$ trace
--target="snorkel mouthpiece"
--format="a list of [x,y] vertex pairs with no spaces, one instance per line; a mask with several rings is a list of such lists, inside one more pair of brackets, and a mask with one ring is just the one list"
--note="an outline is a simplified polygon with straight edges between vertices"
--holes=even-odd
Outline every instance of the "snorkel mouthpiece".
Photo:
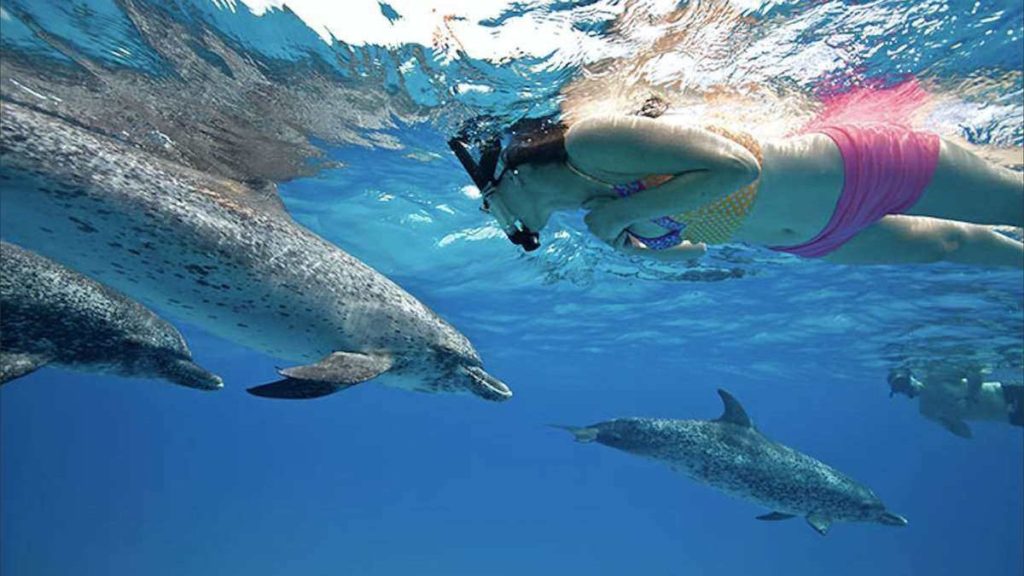
[[890,386],[890,390],[889,397],[891,398],[896,394],[903,394],[910,398],[914,398],[918,393],[913,383],[913,378],[910,371],[903,368],[891,370],[888,378],[888,382]]
[[508,236],[509,240],[514,244],[522,247],[524,251],[529,252],[533,251],[540,247],[539,233],[531,230],[525,227],[523,227]]
[[492,202],[490,198],[504,174],[495,174],[502,150],[501,141],[495,137],[488,140],[481,145],[480,163],[475,161],[467,149],[465,137],[459,136],[449,140],[448,144],[467,173],[480,191],[483,198],[483,210],[493,215],[511,242],[527,252],[533,251],[540,247],[539,233],[531,230],[525,226],[499,202]]

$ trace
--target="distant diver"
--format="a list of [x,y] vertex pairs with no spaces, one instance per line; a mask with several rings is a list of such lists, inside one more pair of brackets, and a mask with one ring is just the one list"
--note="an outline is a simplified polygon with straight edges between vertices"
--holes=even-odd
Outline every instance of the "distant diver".
[[[540,233],[554,212],[584,208],[589,231],[619,251],[665,260],[686,260],[701,256],[709,243],[745,242],[808,258],[823,258],[843,264],[887,264],[947,261],[982,266],[1024,267],[1024,244],[992,229],[989,225],[1024,226],[1024,174],[988,163],[973,153],[937,136],[891,123],[862,121],[819,125],[786,139],[760,141],[748,134],[718,126],[689,126],[660,118],[667,104],[649,101],[633,116],[592,116],[569,126],[552,118],[521,121],[512,126],[506,136],[473,136],[468,128],[448,143],[483,195],[483,209],[491,214],[512,242],[529,251],[540,246]],[[878,90],[870,97],[882,105],[890,92]]]
[[249,390],[256,396],[299,399],[321,397],[373,379],[392,386],[429,392],[465,392],[495,402],[512,397],[511,389],[484,370],[478,354],[466,337],[389,279],[290,218],[272,185],[254,187],[192,170],[42,112],[5,101],[0,132],[4,152],[1,223],[6,236],[61,261],[224,338],[300,365],[281,370],[281,379]]
[[181,334],[171,325],[140,304],[117,292],[43,257],[6,242],[0,242],[0,385],[49,365],[85,372],[106,373],[139,378],[161,378],[179,385],[205,390],[215,390],[222,387],[222,379],[195,364]]
[[983,376],[979,370],[962,370],[947,368],[933,370],[918,379],[908,368],[898,368],[890,371],[888,382],[890,386],[890,397],[897,393],[919,401],[919,411],[924,417],[937,423],[952,433],[963,438],[972,438],[972,431],[965,421],[987,421],[1008,423],[1015,426],[1024,426],[1024,384],[1013,384],[983,381]]
[[763,506],[773,511],[756,518],[768,521],[783,520],[799,516],[804,517],[810,526],[824,536],[833,522],[874,522],[892,526],[906,526],[906,519],[890,512],[873,492],[836,470],[817,460],[767,438],[756,429],[740,404],[726,391],[718,390],[724,405],[724,413],[716,420],[674,420],[639,418],[621,418],[584,427],[556,426],[571,432],[578,442],[595,442],[633,454],[660,461],[700,482],[734,496]]

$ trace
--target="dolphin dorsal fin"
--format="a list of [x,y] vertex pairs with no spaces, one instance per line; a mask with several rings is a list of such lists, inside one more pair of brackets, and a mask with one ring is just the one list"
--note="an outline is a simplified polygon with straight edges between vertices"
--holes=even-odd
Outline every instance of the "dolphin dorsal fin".
[[741,427],[752,428],[753,424],[751,420],[739,402],[729,393],[721,388],[717,391],[723,402],[724,408],[723,414],[715,421],[720,422],[727,422]]

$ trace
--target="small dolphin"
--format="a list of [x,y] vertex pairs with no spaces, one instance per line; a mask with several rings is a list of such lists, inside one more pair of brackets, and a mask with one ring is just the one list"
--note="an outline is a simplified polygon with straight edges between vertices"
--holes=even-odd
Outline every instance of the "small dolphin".
[[225,338],[298,365],[281,371],[282,380],[250,389],[254,395],[276,398],[315,398],[379,377],[384,384],[429,392],[470,392],[489,400],[505,400],[513,395],[506,385],[483,370],[480,357],[466,337],[389,279],[292,220],[271,185],[253,186],[199,172],[26,106],[2,101],[4,123],[0,124],[0,206],[0,222],[6,237],[87,274],[131,296]]
[[661,461],[696,480],[734,496],[756,503],[773,511],[756,519],[770,521],[803,516],[814,530],[824,536],[834,521],[874,522],[894,526],[906,526],[907,519],[889,512],[873,492],[836,470],[817,460],[767,438],[756,429],[740,404],[727,392],[720,389],[718,393],[724,404],[724,413],[716,420],[675,420],[636,418],[617,419],[580,428],[556,426],[572,433],[578,442],[595,442],[634,454]]
[[0,385],[51,363],[75,370],[116,374],[133,377],[162,378],[179,385],[206,390],[222,388],[222,380],[192,362],[191,354],[179,332],[172,326],[141,305],[119,293],[47,259],[5,242],[0,242]]

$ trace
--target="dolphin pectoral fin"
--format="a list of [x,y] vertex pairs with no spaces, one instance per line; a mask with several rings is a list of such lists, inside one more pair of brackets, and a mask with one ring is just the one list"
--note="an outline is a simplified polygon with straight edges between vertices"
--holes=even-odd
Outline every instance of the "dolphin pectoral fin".
[[945,418],[941,420],[941,424],[949,431],[955,435],[967,439],[971,439],[973,436],[972,430],[964,421],[950,418]]
[[327,383],[286,378],[275,382],[246,389],[250,394],[261,397],[280,399],[311,399],[329,395],[342,390],[350,386]]
[[382,355],[342,352],[335,352],[315,364],[305,365],[278,370],[284,379],[271,383],[247,389],[250,394],[263,397],[286,399],[309,399],[329,395],[378,376],[391,368],[392,362],[389,357]]
[[773,512],[756,517],[757,520],[768,521],[780,521],[790,519],[796,515],[777,512]]
[[831,519],[817,514],[812,513],[806,517],[808,524],[817,532],[822,536],[826,535],[831,525]]
[[596,428],[582,427],[576,427],[553,424],[549,424],[550,427],[568,431],[573,435],[576,442],[581,443],[589,443],[595,441],[599,432]]
[[724,405],[724,409],[723,414],[715,421],[720,422],[725,422],[747,428],[753,427],[752,421],[746,413],[741,404],[729,393],[722,389],[718,389],[718,393],[722,400]]
[[20,352],[0,351],[0,385],[30,373],[47,364],[51,360],[47,355]]
[[278,372],[283,376],[293,379],[328,383],[346,387],[366,381],[381,375],[392,367],[392,362],[390,358],[383,355],[345,352],[334,352],[317,363],[283,369]]

